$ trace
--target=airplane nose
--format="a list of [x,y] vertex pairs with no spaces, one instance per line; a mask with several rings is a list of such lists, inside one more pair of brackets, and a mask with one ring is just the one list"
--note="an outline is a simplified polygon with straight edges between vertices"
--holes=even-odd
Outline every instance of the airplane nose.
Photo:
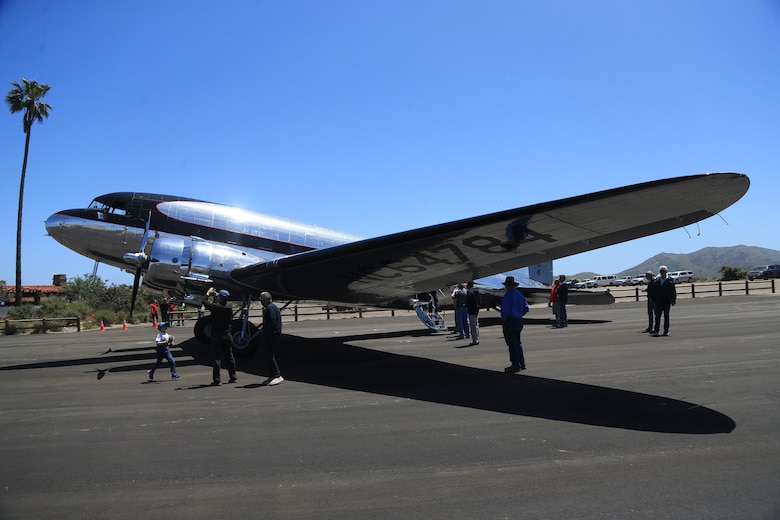
[[64,222],[62,217],[59,213],[55,213],[48,217],[45,222],[45,226],[48,234],[53,238],[59,242],[61,242],[60,238],[60,234],[62,226]]

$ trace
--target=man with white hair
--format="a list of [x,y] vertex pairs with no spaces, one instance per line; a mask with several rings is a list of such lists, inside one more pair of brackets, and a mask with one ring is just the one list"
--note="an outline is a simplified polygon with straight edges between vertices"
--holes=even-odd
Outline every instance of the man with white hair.
[[261,384],[264,386],[274,386],[279,384],[284,381],[276,360],[276,355],[282,331],[282,324],[281,313],[277,306],[273,303],[271,294],[263,291],[260,295],[260,300],[263,307],[263,316],[262,331],[264,339],[264,345],[268,369],[268,378]]

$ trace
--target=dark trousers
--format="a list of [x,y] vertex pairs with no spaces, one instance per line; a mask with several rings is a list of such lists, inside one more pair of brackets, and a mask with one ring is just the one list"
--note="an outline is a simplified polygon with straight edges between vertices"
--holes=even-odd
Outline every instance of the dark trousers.
[[233,378],[236,376],[236,364],[232,349],[232,344],[228,336],[219,336],[215,337],[212,337],[212,343],[214,359],[213,366],[213,381],[220,381],[221,368],[223,360],[227,363],[227,369],[230,377]]
[[664,334],[668,334],[669,328],[669,318],[671,303],[667,302],[655,302],[654,305],[655,319],[653,332],[658,333],[662,314],[663,314],[664,323],[663,330]]
[[276,360],[276,354],[278,349],[280,337],[275,335],[264,336],[264,344],[266,359],[268,367],[268,376],[272,378],[282,377],[281,376],[280,370]]
[[648,299],[647,304],[648,323],[647,330],[652,332],[654,329],[655,317],[654,319],[655,313],[655,305],[653,301]]
[[558,311],[559,322],[561,326],[568,326],[568,320],[566,304],[565,302],[560,301],[558,302],[559,306]]
[[521,334],[523,327],[523,322],[522,318],[516,318],[511,317],[506,318],[502,326],[503,330],[504,338],[509,350],[510,361],[513,367],[525,367],[525,363],[522,343],[521,338]]

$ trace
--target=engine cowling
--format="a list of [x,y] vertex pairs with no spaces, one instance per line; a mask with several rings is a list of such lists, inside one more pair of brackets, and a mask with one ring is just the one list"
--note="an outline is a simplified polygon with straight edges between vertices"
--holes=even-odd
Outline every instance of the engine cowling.
[[158,238],[152,244],[147,272],[144,278],[144,284],[160,290],[185,294],[192,292],[205,292],[206,285],[218,285],[222,288],[238,287],[231,281],[229,274],[232,269],[262,262],[261,258],[239,249],[211,242],[195,237],[189,239],[167,238]]

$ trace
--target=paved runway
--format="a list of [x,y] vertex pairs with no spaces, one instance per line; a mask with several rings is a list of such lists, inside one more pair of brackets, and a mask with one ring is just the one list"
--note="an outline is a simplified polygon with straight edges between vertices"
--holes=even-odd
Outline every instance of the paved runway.
[[598,307],[570,307],[571,327],[551,330],[547,308],[533,308],[523,334],[528,370],[513,376],[501,372],[509,361],[495,312],[482,313],[482,343],[472,348],[444,333],[426,333],[414,316],[286,323],[280,364],[287,381],[276,387],[259,387],[266,375],[261,357],[239,361],[239,383],[220,387],[204,386],[212,380],[205,349],[191,339],[192,327],[173,327],[180,380],[171,382],[163,366],[155,383],[146,382],[146,371],[153,362],[153,328],[0,337],[0,519],[99,518],[447,519],[465,518],[692,519],[780,519],[780,299],[776,296],[733,296],[682,301],[672,309],[671,337],[653,338],[639,332],[645,326],[644,302]]

